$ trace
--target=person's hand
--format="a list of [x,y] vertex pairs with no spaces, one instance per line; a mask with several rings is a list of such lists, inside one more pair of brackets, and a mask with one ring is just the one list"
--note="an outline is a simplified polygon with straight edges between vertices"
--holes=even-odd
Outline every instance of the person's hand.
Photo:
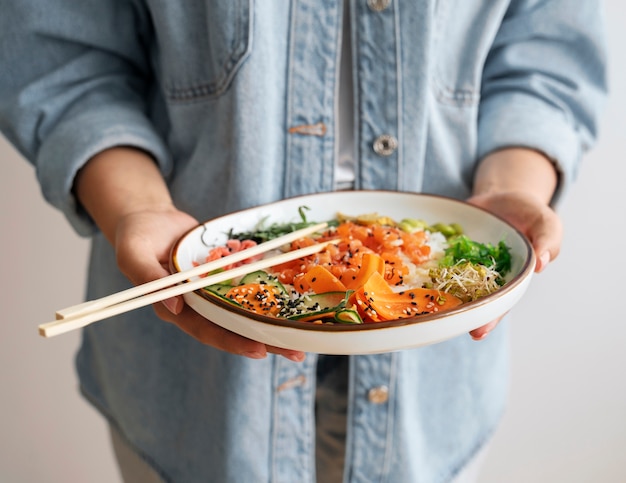
[[[469,203],[480,207],[499,216],[515,227],[528,238],[534,250],[537,260],[535,267],[536,273],[544,270],[548,264],[558,256],[562,240],[562,223],[555,211],[539,198],[527,192],[512,191],[506,192],[488,193],[474,196],[468,199]],[[491,330],[498,324],[502,317],[470,332],[471,336],[476,340],[480,340],[486,337]]]
[[[495,151],[484,157],[478,165],[474,177],[473,195],[469,198],[468,202],[492,212],[507,221],[525,235],[533,246],[537,260],[535,271],[540,272],[559,254],[562,238],[562,227],[560,219],[550,206],[551,201],[559,182],[559,175],[555,164],[544,154],[536,150],[519,147],[511,147]],[[474,339],[481,340],[499,323],[500,318],[470,332]]]
[[[115,249],[119,268],[134,284],[139,285],[169,275],[169,256],[172,245],[184,233],[198,224],[194,218],[170,205],[142,211],[132,212],[119,219],[115,232]],[[178,296],[153,305],[159,318],[174,324],[186,333],[203,343],[231,353],[257,359],[265,357],[267,352],[279,354],[295,361],[304,360],[304,353],[297,351],[276,348],[242,337],[215,324],[198,314],[184,303],[183,297]]]
[[[115,249],[118,267],[136,286],[168,275],[169,255],[173,243],[188,230],[199,224],[194,218],[176,208],[173,203],[167,186],[154,160],[145,152],[134,148],[119,146],[102,151],[89,160],[76,177],[74,191],[83,206]],[[154,309],[160,318],[174,324],[186,333],[203,343],[231,353],[257,359],[265,357],[268,352],[279,354],[295,361],[304,360],[304,352],[276,348],[248,339],[222,328],[196,313],[184,303],[183,298],[179,296],[154,305]]]

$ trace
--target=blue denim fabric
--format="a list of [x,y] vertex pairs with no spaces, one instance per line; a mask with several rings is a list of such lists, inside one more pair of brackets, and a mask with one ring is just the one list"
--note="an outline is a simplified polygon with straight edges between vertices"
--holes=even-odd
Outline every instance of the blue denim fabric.
[[[336,96],[342,7],[338,0],[185,0],[45,0],[0,0],[0,66],[0,130],[36,168],[45,198],[64,213],[80,235],[93,236],[87,297],[95,298],[127,288],[129,282],[116,270],[115,254],[71,194],[76,171],[97,151],[116,145],[133,145],[152,154],[166,177],[177,205],[201,220],[292,195],[333,190],[336,149]],[[440,193],[460,198],[468,196],[477,159],[504,146],[527,146],[550,155],[562,175],[556,203],[575,178],[581,157],[595,139],[598,111],[605,94],[605,56],[600,2],[595,0],[393,0],[381,11],[369,6],[383,3],[351,0],[355,92],[356,188]],[[204,346],[158,319],[148,307],[87,328],[76,362],[83,392],[167,482],[314,482],[314,408],[316,355],[299,364],[273,357],[255,362]],[[463,467],[493,430],[505,406],[507,381],[506,323],[479,344],[465,336],[421,349],[351,359],[345,476],[349,482],[447,482]],[[398,148],[384,157],[371,147],[383,133],[397,138]],[[390,398],[377,404],[368,398],[371,389],[386,385]]]

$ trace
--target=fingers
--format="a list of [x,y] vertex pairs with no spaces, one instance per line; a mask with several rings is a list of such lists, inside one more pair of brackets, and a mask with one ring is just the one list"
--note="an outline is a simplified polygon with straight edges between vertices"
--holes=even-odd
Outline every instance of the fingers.
[[[169,262],[169,249],[172,243],[170,236],[161,236],[162,226],[168,223],[163,217],[150,214],[136,214],[126,218],[119,229],[116,244],[116,260],[119,268],[133,284],[139,285],[168,276],[171,272],[167,269]],[[184,305],[183,297],[177,296],[161,302],[173,315],[180,314]],[[169,218],[182,218],[183,224],[181,229],[173,222],[176,233],[194,222],[182,214],[178,216],[173,215]]]
[[492,321],[490,323],[473,330],[469,333],[472,338],[477,341],[483,340],[489,333],[497,325],[498,321]]
[[[118,265],[122,271],[135,285],[139,285],[153,281],[170,275],[169,271],[165,270],[157,258],[149,255],[151,252],[147,250],[136,250],[131,254],[134,256],[127,256],[127,252],[118,252]],[[174,315],[180,314],[184,306],[184,301],[181,295],[164,300],[160,303],[170,312]]]
[[471,331],[469,333],[472,338],[477,341],[484,340],[487,336],[498,324],[504,316],[504,315],[501,316],[485,325]]
[[538,256],[535,268],[535,272],[539,273],[543,271],[553,259],[553,257],[549,251],[545,251],[539,255]]
[[162,303],[166,308],[169,311],[174,315],[180,314],[183,308],[184,304],[182,297],[173,297],[162,301]]
[[272,346],[266,345],[267,352],[282,356],[292,361],[297,362],[301,362],[305,360],[306,356],[305,352],[280,348]]
[[563,236],[562,222],[557,214],[550,206],[528,193],[518,192],[510,193],[484,194],[471,198],[467,201],[500,216],[517,228],[528,238],[531,243],[537,258],[535,268],[535,272],[541,272],[558,256]]
[[542,272],[559,254],[563,236],[562,222],[555,212],[550,209],[547,210],[539,220],[530,227],[528,235],[530,241],[537,256],[535,272]]

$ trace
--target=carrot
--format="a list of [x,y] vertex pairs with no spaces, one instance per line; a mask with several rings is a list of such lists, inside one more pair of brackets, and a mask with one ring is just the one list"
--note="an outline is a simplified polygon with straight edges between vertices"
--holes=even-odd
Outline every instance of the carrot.
[[343,282],[347,289],[355,290],[364,285],[374,272],[384,275],[385,271],[385,261],[381,256],[374,253],[363,253],[361,259],[361,264],[356,274],[352,277],[342,277],[341,281]]
[[275,290],[266,284],[258,283],[250,283],[232,287],[226,294],[225,297],[240,305],[244,308],[253,312],[266,315],[277,315],[280,311],[282,307],[282,303],[279,299]]
[[393,320],[440,312],[454,308],[462,303],[460,299],[450,294],[431,289],[416,288],[397,293],[393,291],[382,275],[376,271],[360,289],[356,291],[353,297],[359,312],[364,319],[375,322],[389,320]]
[[314,265],[306,272],[302,278],[304,285],[309,287],[314,293],[319,294],[330,292],[346,292],[346,286],[334,275],[327,269],[320,265]]

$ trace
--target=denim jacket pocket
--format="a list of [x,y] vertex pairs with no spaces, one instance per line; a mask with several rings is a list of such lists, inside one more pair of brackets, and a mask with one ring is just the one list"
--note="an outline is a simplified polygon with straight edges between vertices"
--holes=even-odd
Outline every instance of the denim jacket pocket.
[[162,84],[166,97],[173,102],[181,102],[218,97],[227,91],[237,72],[248,56],[251,48],[253,0],[189,0],[182,2],[173,2],[169,0],[153,0],[152,12],[157,32],[164,32],[163,38],[167,40],[167,44],[160,45],[161,53],[160,64]]
[[[494,15],[495,9],[490,2],[501,3],[501,0],[491,0],[478,7],[476,2],[467,2],[463,0],[438,0],[436,3],[433,59],[434,65],[432,83],[436,98],[440,103],[458,106],[474,106],[479,104],[482,69],[497,30],[492,27],[494,22],[486,22],[485,17]],[[462,22],[465,27],[461,29],[456,25],[460,17],[475,19]]]

